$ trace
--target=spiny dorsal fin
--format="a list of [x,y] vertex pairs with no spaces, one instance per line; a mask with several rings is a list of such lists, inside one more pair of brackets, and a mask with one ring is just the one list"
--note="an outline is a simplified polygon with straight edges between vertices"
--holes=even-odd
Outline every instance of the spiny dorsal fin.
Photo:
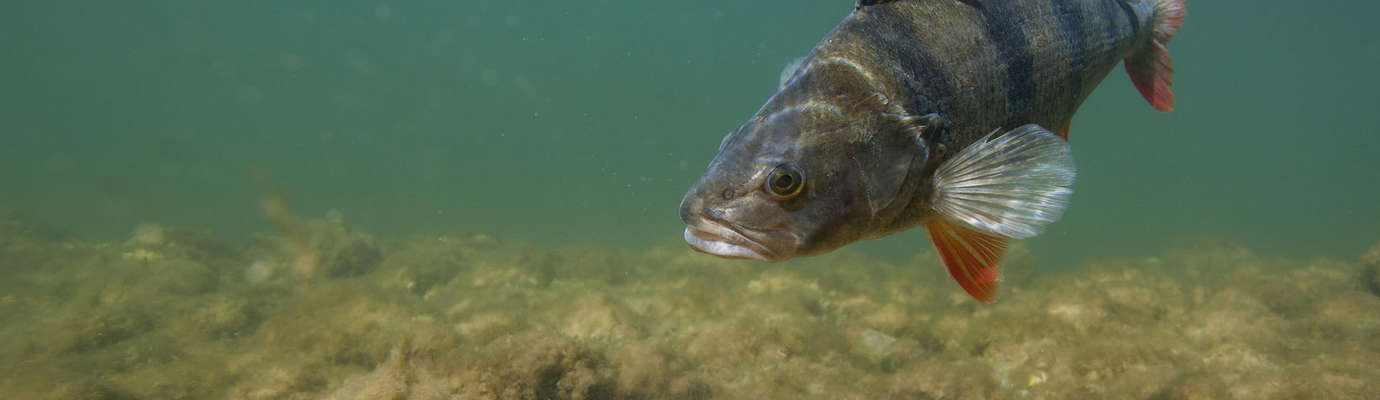
[[780,74],[778,90],[784,88],[789,82],[800,70],[806,57],[802,56],[803,57],[798,57],[787,63]]
[[[861,9],[862,7],[894,2],[903,0],[858,0],[855,6],[855,9]],[[957,0],[963,3],[967,4],[971,6],[980,8],[982,5],[982,0]]]
[[[902,1],[900,0],[858,0],[857,6],[853,8],[861,8],[869,6],[876,6],[876,4],[889,3],[892,1]],[[968,6],[979,7],[983,7],[983,0],[957,0]]]
[[900,1],[898,0],[858,0],[856,4],[855,9],[859,9],[866,6],[871,6],[890,2],[895,1]]

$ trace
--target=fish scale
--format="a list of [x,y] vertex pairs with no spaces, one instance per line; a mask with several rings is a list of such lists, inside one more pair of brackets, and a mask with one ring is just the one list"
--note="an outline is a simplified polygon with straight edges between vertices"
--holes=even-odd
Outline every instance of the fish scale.
[[[1133,31],[1138,27],[1131,8],[1123,8],[1118,0],[1038,0],[1034,1],[986,0],[977,7],[961,1],[901,0],[861,6],[822,41],[805,65],[837,57],[854,61],[874,75],[898,74],[877,89],[907,106],[907,110],[919,115],[934,109],[954,120],[959,148],[997,128],[1012,128],[1028,122],[1059,130],[1068,124],[1077,108],[1146,33]],[[915,96],[913,87],[919,87],[930,105],[916,104],[909,99]]]

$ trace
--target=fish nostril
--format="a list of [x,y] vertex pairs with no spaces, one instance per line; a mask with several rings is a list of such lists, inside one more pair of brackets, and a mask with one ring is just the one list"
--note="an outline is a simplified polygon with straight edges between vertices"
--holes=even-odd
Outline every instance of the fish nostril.
[[712,208],[706,208],[703,210],[703,214],[710,219],[715,220],[724,220],[725,213],[722,209]]

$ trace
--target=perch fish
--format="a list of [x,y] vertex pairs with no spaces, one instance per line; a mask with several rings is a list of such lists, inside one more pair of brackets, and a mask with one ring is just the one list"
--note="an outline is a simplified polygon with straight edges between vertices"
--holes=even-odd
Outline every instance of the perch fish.
[[805,57],[783,71],[778,90],[750,120],[726,135],[708,168],[684,197],[678,212],[687,225],[683,237],[693,249],[716,256],[773,262],[829,252],[849,244],[923,226],[948,271],[966,292],[982,302],[994,301],[1001,276],[999,266],[1009,241],[1034,237],[1063,214],[1071,195],[1076,168],[1067,141],[1069,124],[1077,108],[1118,63],[1123,63],[1135,86],[1153,108],[1167,113],[1173,109],[1172,64],[1166,45],[1185,19],[1183,0],[864,0]]

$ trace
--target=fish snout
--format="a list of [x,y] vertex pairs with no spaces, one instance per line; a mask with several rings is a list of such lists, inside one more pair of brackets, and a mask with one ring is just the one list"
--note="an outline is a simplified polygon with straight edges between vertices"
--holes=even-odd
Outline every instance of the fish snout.
[[729,212],[722,208],[711,206],[701,194],[705,191],[697,186],[688,193],[681,203],[679,210],[680,217],[686,225],[684,239],[690,247],[698,251],[725,258],[748,258],[766,261],[771,261],[770,252],[733,228],[733,224],[728,219]]
[[680,204],[679,213],[681,220],[688,225],[694,225],[698,218],[695,211],[700,208],[701,200],[694,198],[693,191],[685,197]]
[[[715,202],[710,196],[710,190],[698,182],[685,196],[680,204],[679,213],[682,221],[688,225],[703,223],[705,219],[712,221],[723,223],[727,222],[728,212],[723,208],[724,204],[710,204]],[[725,190],[726,193],[732,190]]]

